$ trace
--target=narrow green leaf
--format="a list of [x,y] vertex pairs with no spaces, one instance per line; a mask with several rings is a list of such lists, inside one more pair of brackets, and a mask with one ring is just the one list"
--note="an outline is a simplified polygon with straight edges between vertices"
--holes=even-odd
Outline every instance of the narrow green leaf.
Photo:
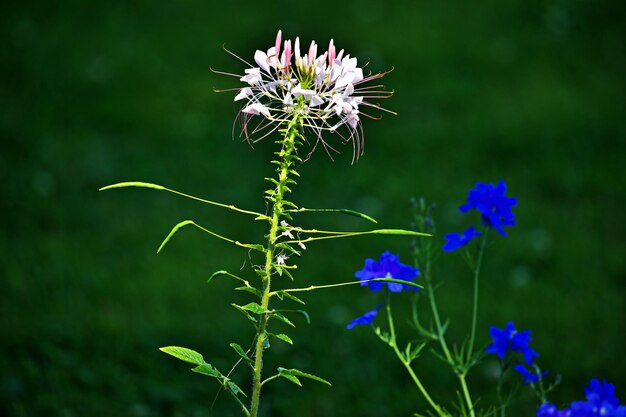
[[413,236],[425,236],[429,237],[433,235],[414,231],[412,231],[401,229],[376,229],[378,230],[373,230],[368,233],[374,234],[387,235]]
[[294,278],[289,269],[283,267],[279,265],[274,265],[274,267],[278,272],[281,277],[284,274],[292,280],[290,281],[294,281]]
[[240,394],[241,394],[245,397],[247,397],[247,396],[240,387],[235,384],[234,382],[230,381],[227,382],[228,387],[235,395]]
[[201,354],[193,350],[181,347],[172,346],[164,347],[158,349],[161,351],[175,357],[180,360],[193,364],[197,365],[201,365],[206,364]]
[[370,281],[377,282],[387,282],[398,283],[402,284],[419,288],[423,288],[423,286],[415,283],[411,281],[402,280],[391,278],[375,278],[370,280]]
[[192,371],[201,374],[216,378],[222,378],[224,376],[211,365],[207,363],[203,364],[198,366],[192,369]]
[[244,309],[243,308],[243,307],[238,305],[234,303],[230,304],[242,313],[251,321],[254,323],[256,323],[258,322],[256,318],[251,315],[250,314],[249,312]]
[[166,190],[166,188],[162,186],[156,184],[141,182],[121,182],[123,183],[118,183],[103,187],[98,190],[101,191],[117,188],[136,187],[149,188],[159,190]]
[[207,283],[209,283],[214,279],[220,276],[224,276],[225,275],[233,278],[238,280],[242,282],[246,285],[249,286],[249,285],[248,281],[229,272],[225,270],[220,270],[215,272],[211,275],[207,281]]
[[279,374],[281,376],[285,378],[291,382],[301,387],[303,386],[297,377],[293,375],[287,370],[283,368],[278,368]]
[[303,316],[307,322],[307,324],[310,324],[310,318],[309,313],[304,310],[293,310],[293,312],[299,314]]
[[195,225],[194,221],[189,220],[185,220],[175,225],[163,242],[161,244],[157,251],[157,255],[158,254],[173,236],[173,235],[177,233],[181,228],[191,224],[191,225]]
[[314,380],[328,385],[331,386],[331,383],[324,379],[315,375],[309,374],[296,369],[292,369],[278,368],[279,374],[284,375],[291,375],[297,377],[302,377]]
[[244,310],[249,311],[255,314],[263,314],[266,312],[263,308],[262,306],[257,303],[253,302],[252,302],[240,307]]
[[285,297],[290,299],[301,304],[305,305],[305,303],[304,301],[288,292],[280,290],[281,291],[277,291],[276,294],[281,300]]
[[281,248],[286,250],[290,253],[295,255],[299,257],[301,256],[301,253],[293,248],[292,246],[284,242],[282,242],[277,244],[276,243],[276,247]]
[[269,335],[273,337],[277,338],[287,343],[292,344],[294,344],[293,343],[292,339],[288,336],[284,334],[274,334],[270,333]]
[[275,312],[270,314],[270,317],[275,318],[282,322],[287,324],[295,328],[296,326],[288,319],[283,315],[281,313]]
[[259,297],[260,299],[262,296],[262,295],[261,291],[255,288],[248,286],[244,286],[242,287],[238,287],[234,289],[240,291],[245,291],[253,294]]
[[235,241],[235,244],[239,246],[251,249],[256,250],[262,253],[265,253],[266,251],[265,247],[263,245],[259,244],[245,244],[238,241]]
[[246,354],[246,353],[240,345],[236,343],[230,343],[230,345],[236,352],[238,354],[247,361],[251,363],[254,361]]

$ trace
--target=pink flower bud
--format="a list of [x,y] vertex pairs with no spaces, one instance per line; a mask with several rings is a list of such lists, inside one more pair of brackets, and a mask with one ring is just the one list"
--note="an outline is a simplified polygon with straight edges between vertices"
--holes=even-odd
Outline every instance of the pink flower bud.
[[329,44],[328,53],[328,67],[331,68],[332,68],[333,62],[335,60],[336,56],[336,50],[334,44],[333,39],[331,39]]
[[276,37],[275,46],[275,55],[277,60],[279,60],[280,55],[280,51],[282,36],[282,32],[283,31],[279,30]]

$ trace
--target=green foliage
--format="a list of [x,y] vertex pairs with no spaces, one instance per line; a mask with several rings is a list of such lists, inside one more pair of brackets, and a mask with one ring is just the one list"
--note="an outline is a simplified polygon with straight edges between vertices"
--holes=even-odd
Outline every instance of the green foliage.
[[204,365],[205,363],[203,356],[199,353],[193,350],[181,347],[173,346],[163,347],[158,349],[165,353],[166,353],[179,359],[186,362],[197,365]]
[[302,377],[314,380],[330,386],[331,386],[331,383],[324,379],[314,375],[300,371],[296,369],[287,369],[280,367],[278,369],[278,375],[282,377],[287,379],[297,385],[302,386],[298,378],[298,377]]

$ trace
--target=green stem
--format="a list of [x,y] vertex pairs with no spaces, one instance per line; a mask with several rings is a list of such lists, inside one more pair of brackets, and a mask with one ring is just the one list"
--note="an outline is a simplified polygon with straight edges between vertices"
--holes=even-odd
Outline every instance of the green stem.
[[290,168],[295,158],[296,139],[298,134],[297,130],[300,125],[300,119],[297,112],[293,119],[288,123],[282,143],[281,157],[280,161],[278,183],[273,194],[268,199],[272,204],[272,214],[268,239],[263,279],[263,287],[261,301],[261,306],[265,312],[260,317],[256,338],[253,371],[253,388],[250,411],[250,417],[257,417],[258,413],[262,383],[261,379],[263,360],[264,347],[267,336],[266,329],[269,318],[269,303],[271,296],[271,276],[274,269],[274,254],[276,247],[276,241],[279,230],[279,222],[284,213],[283,200],[287,185]]
[[383,282],[400,283],[404,285],[412,286],[417,288],[421,288],[421,286],[412,282],[413,281],[408,281],[390,278],[372,278],[374,279],[345,282],[343,283],[320,285],[318,286],[312,285],[308,287],[300,288],[286,289],[270,293],[270,297],[276,295],[279,293],[304,292],[320,289],[332,288],[337,287],[357,284],[362,285],[372,282]]
[[478,298],[479,278],[482,261],[489,228],[485,228],[482,238],[474,270],[474,289],[473,300],[472,321],[471,330],[467,354],[467,360],[468,366],[471,366],[470,362],[474,354],[473,350],[474,346],[475,337],[477,321]]
[[390,296],[388,292],[387,298],[386,309],[390,332],[390,338],[389,343],[411,377],[419,390],[430,405],[440,417],[446,417],[445,412],[434,401],[430,396],[410,365],[410,361],[400,350],[397,345],[396,339],[395,328],[391,311]]
[[458,374],[458,376],[462,389],[464,398],[466,402],[466,404],[469,410],[470,414],[471,417],[475,417],[474,405],[473,405],[467,384],[465,379],[466,375],[465,373],[460,373],[462,374]]
[[437,338],[440,344],[445,356],[447,360],[453,368],[455,368],[455,364],[453,360],[445,338],[445,333],[441,321],[437,306],[433,287],[430,275],[430,269],[429,264],[426,269],[425,278],[425,286],[427,290],[432,312],[436,327],[437,331]]

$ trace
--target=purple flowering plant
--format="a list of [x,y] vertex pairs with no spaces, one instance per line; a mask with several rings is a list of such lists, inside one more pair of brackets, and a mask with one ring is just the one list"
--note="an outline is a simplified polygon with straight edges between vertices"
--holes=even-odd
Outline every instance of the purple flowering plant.
[[[135,187],[164,191],[202,203],[223,208],[265,224],[268,232],[253,242],[243,242],[217,233],[193,220],[185,220],[175,225],[157,249],[158,254],[182,228],[189,227],[230,244],[235,248],[250,253],[252,270],[242,276],[223,270],[215,272],[208,281],[221,277],[232,278],[240,284],[235,290],[247,293],[253,300],[243,305],[231,304],[254,328],[254,338],[228,344],[234,351],[234,364],[229,371],[220,371],[195,350],[178,346],[165,346],[159,350],[193,366],[192,371],[215,380],[234,400],[245,417],[259,417],[262,387],[279,379],[301,386],[300,377],[331,385],[328,381],[310,373],[288,367],[279,367],[271,376],[263,373],[263,359],[273,340],[293,344],[293,340],[281,328],[295,326],[291,320],[294,313],[308,319],[308,313],[302,309],[284,308],[282,304],[305,303],[296,293],[347,285],[368,285],[379,289],[385,284],[392,292],[417,286],[410,279],[415,278],[414,268],[402,266],[396,262],[391,254],[365,268],[359,279],[333,284],[290,288],[290,282],[296,280],[296,259],[302,256],[310,243],[331,239],[371,235],[426,236],[421,232],[398,229],[381,229],[350,231],[332,231],[298,227],[295,223],[298,215],[322,212],[331,212],[355,216],[366,221],[377,223],[373,218],[357,211],[346,209],[315,209],[303,207],[289,200],[288,196],[300,176],[297,170],[320,146],[330,155],[338,150],[336,142],[353,145],[353,162],[363,154],[363,117],[378,119],[371,111],[392,113],[371,100],[389,98],[393,94],[383,86],[371,83],[387,74],[367,72],[357,59],[342,49],[338,50],[332,39],[326,50],[319,50],[314,40],[307,49],[302,48],[299,38],[284,41],[280,30],[269,49],[256,51],[252,60],[243,59],[227,51],[249,67],[239,73],[214,71],[234,78],[238,84],[227,90],[233,93],[233,102],[242,104],[236,118],[241,124],[241,136],[251,144],[271,136],[276,144],[275,159],[270,162],[276,167],[275,177],[265,179],[269,185],[260,204],[261,210],[243,209],[233,205],[197,197],[156,184],[136,181],[113,184],[101,190]],[[378,312],[377,308],[354,321],[352,326],[371,322]],[[248,370],[248,377],[241,376],[246,372],[233,373],[240,363]],[[304,151],[309,156],[301,157]]]

